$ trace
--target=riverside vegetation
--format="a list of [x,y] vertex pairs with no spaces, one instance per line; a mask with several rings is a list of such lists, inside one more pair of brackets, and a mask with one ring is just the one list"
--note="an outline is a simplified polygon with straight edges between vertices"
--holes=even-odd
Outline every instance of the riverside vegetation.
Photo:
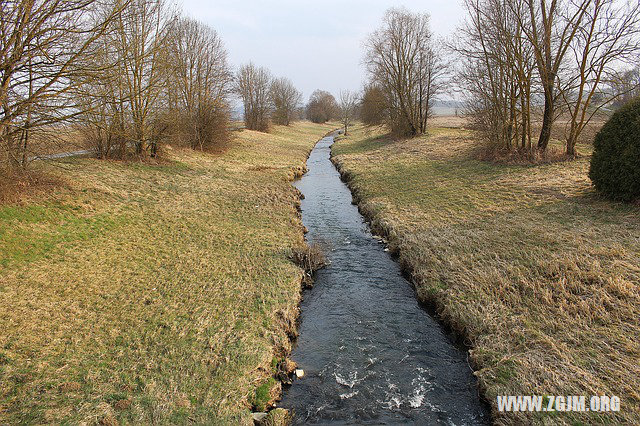
[[280,385],[271,378],[275,365],[289,349],[289,336],[294,333],[303,271],[291,262],[292,248],[303,244],[303,228],[296,209],[298,195],[289,182],[304,171],[304,162],[315,142],[332,128],[328,125],[298,122],[288,127],[274,126],[271,134],[242,130],[224,152],[209,154],[186,149],[167,147],[166,160],[157,164],[74,158],[62,162],[63,169],[45,163],[36,166],[63,183],[44,194],[24,197],[21,202],[0,206],[0,300],[0,423],[195,423],[229,422],[251,424],[250,406],[264,407],[277,393]]
[[[491,403],[495,420],[500,424],[547,423],[582,424],[587,423],[640,424],[640,328],[637,317],[640,310],[640,210],[638,205],[608,202],[596,195],[587,176],[591,145],[577,144],[583,156],[574,161],[535,165],[496,164],[477,159],[477,136],[457,123],[437,118],[426,136],[395,141],[380,130],[359,126],[333,146],[333,159],[349,184],[363,214],[371,220],[373,229],[389,238],[390,244],[414,281],[419,299],[434,307],[439,317],[466,339],[484,397]],[[618,395],[622,400],[618,413],[497,413],[496,395]]]

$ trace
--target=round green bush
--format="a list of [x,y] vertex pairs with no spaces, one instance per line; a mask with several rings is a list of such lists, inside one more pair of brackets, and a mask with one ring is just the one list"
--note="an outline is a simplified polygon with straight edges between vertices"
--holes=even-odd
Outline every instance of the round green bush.
[[640,98],[637,98],[616,111],[596,135],[594,142],[594,149],[590,164],[589,177],[592,181],[597,191],[609,198],[621,201],[632,201],[640,198]]

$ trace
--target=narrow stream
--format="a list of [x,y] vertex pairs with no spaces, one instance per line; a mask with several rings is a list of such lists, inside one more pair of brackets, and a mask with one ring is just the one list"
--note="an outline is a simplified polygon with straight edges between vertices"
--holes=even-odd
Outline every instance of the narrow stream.
[[303,222],[308,229],[307,239],[320,245],[326,252],[330,265],[317,272],[313,289],[305,292],[302,306],[300,333],[292,358],[306,374],[285,391],[280,406],[295,410],[295,423],[372,424],[393,424],[397,423],[463,425],[487,424],[490,418],[486,408],[479,400],[476,381],[467,362],[465,353],[455,347],[439,325],[418,303],[411,285],[403,276],[399,266],[372,235],[357,207],[351,204],[352,196],[329,159],[333,137],[326,137],[318,142],[307,162],[309,171],[295,185],[305,196],[302,205]]

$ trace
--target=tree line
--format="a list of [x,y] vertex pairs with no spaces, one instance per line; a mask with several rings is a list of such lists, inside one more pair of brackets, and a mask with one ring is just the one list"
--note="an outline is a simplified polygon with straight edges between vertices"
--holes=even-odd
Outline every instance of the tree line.
[[271,123],[287,125],[302,116],[319,123],[338,118],[346,131],[356,115],[368,125],[386,125],[395,135],[412,136],[426,132],[435,100],[448,90],[459,90],[466,101],[466,111],[481,135],[495,146],[508,150],[545,151],[561,115],[565,133],[566,153],[574,156],[576,142],[592,118],[604,109],[615,107],[639,93],[640,68],[632,66],[640,51],[640,4],[635,0],[465,0],[467,19],[454,40],[446,43],[432,34],[428,15],[394,7],[386,12],[380,26],[365,40],[366,83],[361,93],[341,92],[338,101],[327,91],[316,90],[304,107],[301,94],[289,79],[273,77],[268,69],[248,63],[234,72],[229,64],[223,42],[215,30],[194,19],[185,17],[165,0],[9,0],[1,3],[0,27],[0,165],[7,170],[24,168],[34,153],[33,141],[53,141],[62,128],[74,130],[74,136],[93,146],[100,158],[154,157],[165,141],[203,150],[228,139],[233,95],[241,98],[246,128],[267,132]]
[[640,52],[640,2],[632,0],[465,0],[467,19],[452,41],[437,40],[431,32],[428,14],[414,13],[402,8],[393,8],[387,11],[379,28],[371,33],[365,42],[365,64],[369,78],[363,90],[360,106],[360,120],[369,125],[385,124],[396,135],[409,136],[425,133],[435,99],[447,91],[458,90],[465,102],[465,110],[482,137],[501,149],[545,152],[559,118],[564,126],[565,151],[568,156],[576,156],[575,146],[587,125],[598,113],[617,107],[640,94],[640,68],[637,63]]
[[53,141],[61,129],[74,129],[75,137],[94,147],[99,157],[156,156],[161,142],[167,140],[183,142],[194,148],[204,149],[215,140],[226,137],[229,105],[228,98],[232,90],[233,75],[227,60],[227,53],[216,31],[197,21],[183,16],[163,0],[17,0],[3,2],[0,18],[0,144],[4,169],[24,168],[33,152],[30,143],[35,140]]
[[596,114],[637,92],[638,80],[632,69],[640,51],[640,3],[635,0],[466,0],[467,19],[460,31],[460,38],[451,46],[458,54],[462,64],[457,73],[457,79],[467,98],[469,112],[484,137],[498,146],[508,150],[536,150],[544,152],[549,144],[554,126],[560,116],[564,125],[565,152],[569,156],[576,156],[575,146],[585,128]]
[[[204,150],[229,139],[233,96],[239,96],[243,102],[246,128],[267,132],[270,123],[286,125],[303,116],[302,95],[287,78],[272,78],[268,70],[248,64],[234,72],[228,62],[226,49],[218,33],[207,25],[188,17],[164,0],[11,0],[2,3],[0,21],[0,169],[10,172],[25,168],[43,144],[54,144],[63,132],[93,148],[100,158],[156,157],[164,142]],[[333,118],[335,114],[332,109],[321,121]]]

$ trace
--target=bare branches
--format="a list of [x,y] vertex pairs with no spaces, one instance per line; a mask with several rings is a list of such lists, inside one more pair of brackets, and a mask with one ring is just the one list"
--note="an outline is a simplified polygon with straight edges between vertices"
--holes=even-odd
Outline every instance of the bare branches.
[[168,81],[165,93],[168,110],[163,120],[171,124],[173,137],[186,141],[191,148],[204,150],[207,146],[227,140],[228,114],[228,97],[232,90],[233,75],[227,62],[227,53],[219,36],[213,29],[192,19],[181,17],[173,21],[168,38],[168,58],[166,69]]
[[387,115],[386,108],[386,98],[381,88],[374,84],[369,84],[364,87],[360,107],[360,118],[365,125],[382,125]]
[[302,94],[298,91],[290,80],[285,78],[277,78],[272,81],[270,91],[271,100],[273,109],[272,120],[275,124],[286,125],[288,126],[294,118],[296,110],[302,102]]
[[431,116],[431,108],[436,97],[444,87],[444,76],[446,69],[441,52],[436,48],[434,38],[429,27],[429,16],[425,14],[415,14],[403,9],[389,9],[383,19],[383,27],[372,33],[366,43],[367,52],[365,59],[371,83],[376,85],[385,95],[387,117],[386,121],[394,132],[404,135],[413,135],[426,132],[428,118]]
[[[47,136],[62,132],[63,127],[76,123],[78,131],[95,147],[99,157],[124,156],[132,149],[137,156],[156,155],[159,142],[171,132],[184,134],[193,148],[202,148],[213,140],[226,138],[229,111],[227,99],[233,78],[226,60],[226,52],[218,35],[211,29],[191,19],[182,18],[162,0],[16,0],[2,3],[0,18],[0,143],[3,165],[9,164],[13,167],[24,167],[28,159],[29,139],[36,134]],[[172,119],[180,114],[180,120]]]
[[348,128],[351,124],[355,116],[357,111],[358,101],[358,97],[357,93],[346,90],[340,91],[339,100],[339,106],[340,118],[344,128],[344,134],[347,135],[348,133]]
[[465,5],[470,15],[461,31],[466,37],[453,48],[464,58],[459,77],[469,94],[470,112],[487,138],[496,144],[507,149],[531,147],[532,109],[537,105],[542,105],[541,125],[536,148],[544,152],[548,146],[556,117],[562,112],[569,114],[566,132],[566,153],[570,156],[576,155],[575,145],[583,129],[597,112],[621,95],[608,89],[620,81],[619,69],[640,51],[640,3],[621,0],[466,0]]
[[79,76],[87,73],[80,65],[95,41],[105,33],[119,9],[113,8],[103,15],[97,16],[90,13],[98,3],[94,0],[51,1],[47,0],[15,0],[1,3],[0,22],[0,148],[4,157],[4,163],[16,167],[24,167],[29,157],[29,136],[32,131],[59,123],[75,117],[78,113],[80,106],[74,93],[82,80]]
[[308,119],[315,123],[324,123],[336,117],[338,107],[334,96],[328,92],[321,90],[315,90],[312,94],[307,105],[306,112]]
[[244,118],[246,127],[251,130],[268,131],[271,108],[270,91],[272,78],[270,73],[266,68],[260,67],[256,67],[252,62],[241,67],[236,74],[236,92],[242,98],[244,109]]

